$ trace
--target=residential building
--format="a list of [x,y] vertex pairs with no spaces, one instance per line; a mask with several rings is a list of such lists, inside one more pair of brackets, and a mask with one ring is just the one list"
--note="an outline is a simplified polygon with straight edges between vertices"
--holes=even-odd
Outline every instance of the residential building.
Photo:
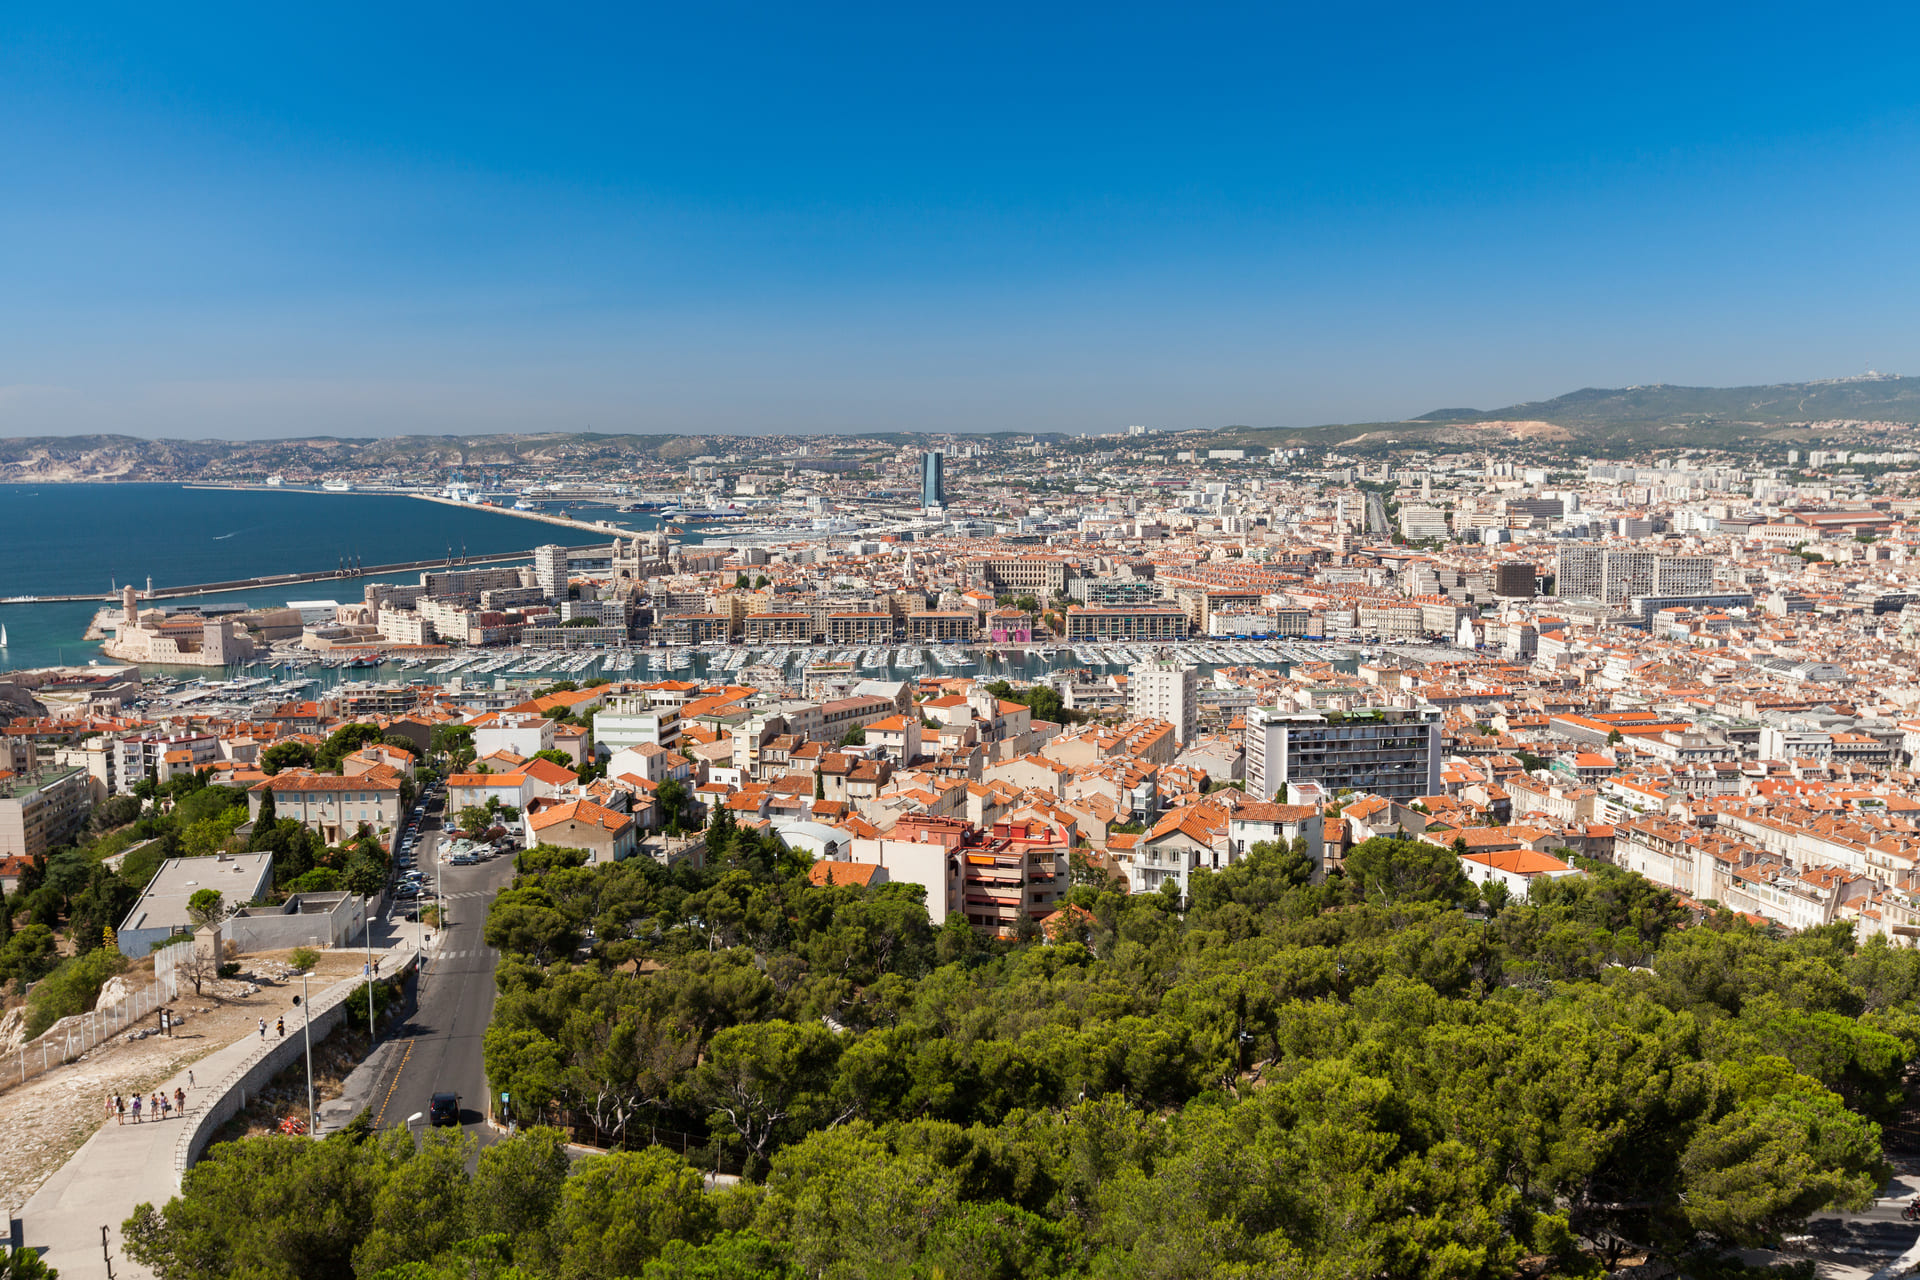
[[1070,642],[1137,641],[1169,641],[1185,638],[1190,618],[1184,610],[1176,608],[1134,607],[1095,608],[1091,607],[1069,607],[1066,614],[1066,640]]
[[970,610],[952,610],[948,611],[922,611],[909,614],[907,620],[908,642],[913,643],[936,644],[968,643],[976,638],[979,624],[978,615]]
[[1256,707],[1246,714],[1246,776],[1248,793],[1257,798],[1270,798],[1292,781],[1315,781],[1332,792],[1347,791],[1408,800],[1440,792],[1442,712],[1436,707],[1422,705],[1411,708],[1375,708],[1353,713],[1315,713]]
[[1177,743],[1182,746],[1193,741],[1197,731],[1198,711],[1198,667],[1171,660],[1156,660],[1131,666],[1128,678],[1129,714],[1136,718],[1152,718],[1166,721],[1173,725]]
[[547,544],[535,548],[532,553],[534,574],[537,584],[548,601],[566,600],[568,594],[569,580],[568,548],[552,544]]
[[130,735],[118,739],[115,744],[117,758],[114,768],[120,793],[130,793],[143,780],[166,781],[176,770],[168,764],[168,753],[187,752],[189,771],[210,766],[221,757],[218,736],[208,733],[147,733]]
[[55,848],[72,842],[87,820],[93,785],[88,770],[78,766],[56,766],[22,773],[0,773],[0,858],[43,856]]
[[828,615],[826,632],[829,643],[839,645],[877,645],[891,643],[894,632],[893,616],[889,611],[876,612],[834,613]]
[[400,774],[384,767],[354,776],[326,775],[291,769],[255,785],[249,790],[249,820],[257,820],[265,793],[272,791],[277,819],[297,819],[331,845],[352,838],[363,826],[385,842],[400,828],[403,818]]
[[812,614],[804,612],[784,612],[749,615],[744,621],[744,641],[749,645],[804,645],[811,642],[813,633]]
[[528,847],[540,844],[587,851],[591,863],[618,862],[632,855],[636,844],[635,825],[629,816],[588,800],[541,801],[529,807],[524,816],[525,840]]

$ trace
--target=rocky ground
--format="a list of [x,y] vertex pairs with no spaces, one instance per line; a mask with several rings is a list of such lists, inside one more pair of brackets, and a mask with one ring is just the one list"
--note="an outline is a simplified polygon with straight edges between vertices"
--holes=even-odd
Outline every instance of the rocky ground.
[[[284,951],[243,958],[240,978],[209,984],[199,997],[186,985],[175,1009],[185,1019],[172,1038],[157,1035],[157,1016],[151,1015],[79,1059],[0,1094],[0,1205],[15,1210],[94,1133],[105,1117],[104,1100],[109,1093],[148,1094],[167,1077],[257,1027],[258,1018],[267,1017],[270,1028],[300,989],[297,979],[289,983]],[[329,982],[358,973],[363,962],[357,952],[323,952],[315,977]],[[304,1078],[299,1108],[304,1115]],[[189,1110],[197,1100],[189,1090]],[[295,1034],[291,1017],[287,1034]]]

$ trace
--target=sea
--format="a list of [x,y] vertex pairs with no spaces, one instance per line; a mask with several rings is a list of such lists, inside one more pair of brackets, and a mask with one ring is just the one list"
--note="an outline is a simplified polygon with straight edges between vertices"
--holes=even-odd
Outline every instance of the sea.
[[[526,551],[542,543],[589,545],[595,535],[481,507],[458,507],[390,494],[193,488],[176,483],[0,485],[0,597],[98,593],[93,601],[0,604],[8,645],[0,654],[0,671],[85,663],[101,657],[98,643],[82,639],[97,610],[123,585],[166,587],[287,573],[318,572],[356,561],[371,564]],[[419,570],[371,577],[351,577],[168,600],[162,604],[241,603],[254,607],[281,606],[292,600],[359,600],[368,581],[417,582]],[[619,523],[640,531],[658,525],[653,517],[622,516]]]

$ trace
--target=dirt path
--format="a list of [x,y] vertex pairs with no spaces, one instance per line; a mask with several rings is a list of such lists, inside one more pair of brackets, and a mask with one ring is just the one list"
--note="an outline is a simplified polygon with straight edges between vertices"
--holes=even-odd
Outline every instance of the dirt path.
[[[174,1007],[186,1018],[173,1037],[132,1038],[141,1031],[157,1031],[158,1017],[152,1014],[77,1060],[0,1094],[0,1205],[16,1211],[90,1137],[105,1118],[104,1099],[108,1093],[149,1095],[156,1084],[243,1035],[265,1017],[272,1035],[276,1019],[290,1011],[291,998],[299,993],[299,983],[274,980],[285,972],[284,951],[242,958],[242,977],[210,985],[205,995],[194,996],[189,985]],[[315,972],[317,986],[360,972],[361,958],[351,951],[324,952]],[[251,995],[242,994],[251,979],[259,988]]]

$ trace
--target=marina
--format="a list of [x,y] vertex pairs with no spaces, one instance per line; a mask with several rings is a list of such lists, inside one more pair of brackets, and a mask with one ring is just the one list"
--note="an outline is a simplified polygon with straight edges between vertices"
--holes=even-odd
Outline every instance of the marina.
[[1203,669],[1268,668],[1279,674],[1317,665],[1349,672],[1379,647],[1307,642],[1258,643],[1225,639],[1214,643],[994,646],[701,646],[669,648],[625,647],[588,650],[513,648],[442,651],[431,654],[319,654],[283,650],[212,673],[196,668],[142,666],[149,712],[174,708],[260,719],[291,700],[309,699],[322,692],[374,694],[397,685],[530,689],[561,681],[643,683],[680,679],[718,685],[753,686],[774,694],[804,694],[810,673],[844,679],[850,670],[862,678],[887,681],[966,677],[1033,684],[1071,673],[1096,679],[1150,660],[1173,660]]

